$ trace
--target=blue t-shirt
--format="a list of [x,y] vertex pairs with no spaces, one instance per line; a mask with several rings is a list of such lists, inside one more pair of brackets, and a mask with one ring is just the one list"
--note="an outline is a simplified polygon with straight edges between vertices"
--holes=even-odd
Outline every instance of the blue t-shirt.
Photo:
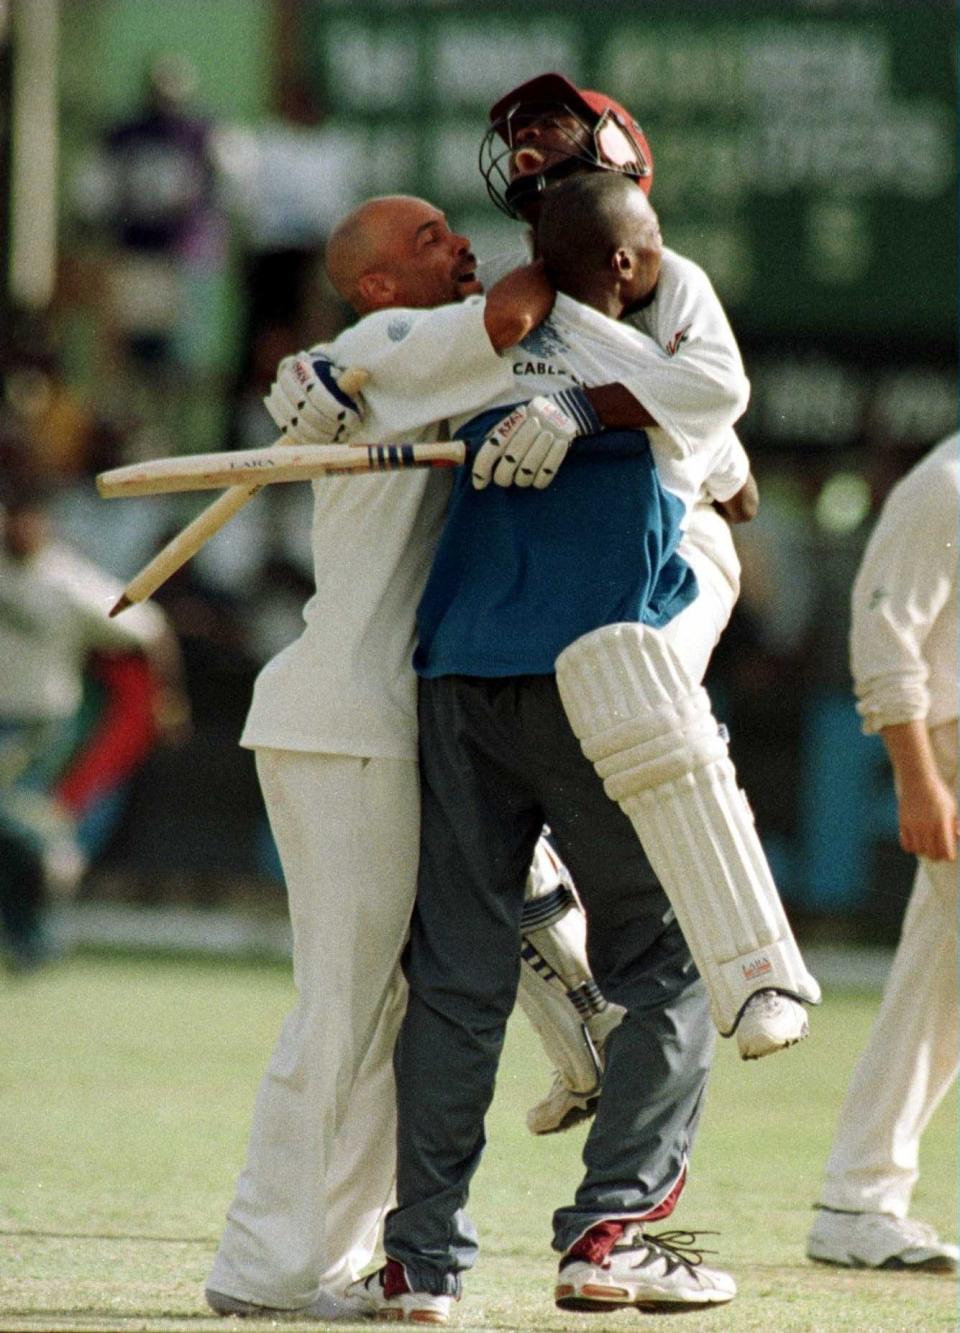
[[[469,465],[459,469],[445,525],[417,614],[418,643],[413,666],[421,676],[463,675],[489,677],[552,673],[557,655],[581,635],[607,624],[632,621],[662,627],[698,595],[695,573],[676,552],[683,513],[681,501],[662,489],[645,431],[609,431],[575,440],[551,485],[543,490],[492,485],[479,492],[472,485]],[[474,419],[457,433],[476,449],[508,408],[499,408]]]

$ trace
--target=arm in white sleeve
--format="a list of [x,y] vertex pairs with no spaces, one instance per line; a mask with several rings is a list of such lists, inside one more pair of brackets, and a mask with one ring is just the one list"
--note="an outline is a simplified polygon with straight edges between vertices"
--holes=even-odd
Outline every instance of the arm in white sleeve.
[[945,487],[925,487],[920,495],[914,486],[890,496],[870,539],[853,587],[850,647],[854,686],[865,731],[872,733],[891,725],[925,718],[929,712],[928,669],[923,646],[933,623],[954,592],[956,580],[956,500]]
[[649,307],[628,318],[633,325],[650,336],[665,353],[665,362],[654,375],[647,374],[633,386],[623,381],[685,454],[693,451],[699,442],[733,425],[743,413],[749,400],[749,385],[735,337],[718,298],[706,274],[696,265],[665,247],[656,297]]
[[705,479],[704,487],[711,499],[723,502],[731,499],[741,491],[752,473],[749,458],[735,430],[730,426],[719,435],[709,475]]
[[339,364],[360,366],[371,374],[363,393],[371,415],[353,442],[376,438],[368,430],[373,424],[389,438],[417,432],[458,413],[474,412],[508,395],[514,383],[510,360],[499,356],[492,346],[484,322],[485,300],[481,297],[470,297],[464,302],[430,310],[398,309],[375,312],[340,334],[327,350]]
[[48,558],[57,570],[59,579],[68,588],[76,613],[86,651],[113,653],[135,652],[141,654],[150,667],[156,688],[154,700],[155,720],[162,733],[175,738],[189,722],[190,706],[185,687],[183,660],[178,639],[165,613],[155,605],[145,602],[131,606],[123,617],[109,618],[108,611],[123,589],[117,580],[86,560],[71,548],[57,544],[51,548]]

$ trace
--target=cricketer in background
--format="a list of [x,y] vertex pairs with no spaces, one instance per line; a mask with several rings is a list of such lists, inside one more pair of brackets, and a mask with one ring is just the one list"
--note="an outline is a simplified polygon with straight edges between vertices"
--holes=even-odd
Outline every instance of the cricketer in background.
[[816,1218],[806,1245],[810,1259],[850,1267],[956,1272],[960,1255],[956,1245],[940,1240],[932,1228],[908,1217],[923,1130],[958,1074],[957,915],[957,755],[958,679],[957,623],[958,455],[960,436],[954,435],[933,448],[890,492],[869,541],[853,587],[850,650],[857,705],[866,732],[881,734],[893,767],[902,847],[918,857],[918,866],[898,946],[870,1037],[853,1073],[826,1168]]
[[[47,930],[49,896],[74,891],[86,866],[80,827],[84,817],[93,818],[100,800],[118,789],[159,739],[182,740],[189,725],[189,703],[184,691],[179,645],[165,615],[157,607],[141,607],[120,626],[109,621],[104,613],[119,590],[115,580],[57,537],[49,518],[50,486],[9,468],[0,493],[0,944],[14,967],[24,970],[40,965],[54,949]],[[92,653],[99,656],[108,681],[109,703],[89,734],[81,724],[84,684]]]

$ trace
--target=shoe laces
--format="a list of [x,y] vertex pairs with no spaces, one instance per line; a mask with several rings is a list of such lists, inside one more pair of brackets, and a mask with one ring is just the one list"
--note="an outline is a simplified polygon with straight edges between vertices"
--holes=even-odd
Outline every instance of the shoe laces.
[[668,1274],[681,1267],[692,1269],[702,1265],[705,1255],[717,1253],[707,1249],[698,1243],[698,1236],[716,1235],[720,1233],[711,1230],[699,1232],[679,1229],[661,1232],[655,1235],[644,1232],[641,1224],[633,1223],[626,1228],[616,1248],[629,1248],[645,1245],[652,1256],[663,1258],[667,1266]]

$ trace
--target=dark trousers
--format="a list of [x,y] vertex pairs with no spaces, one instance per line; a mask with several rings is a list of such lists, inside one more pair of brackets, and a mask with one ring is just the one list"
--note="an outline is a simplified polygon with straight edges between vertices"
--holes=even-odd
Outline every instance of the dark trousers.
[[526,874],[541,826],[547,822],[586,907],[590,966],[606,997],[628,1009],[625,1019],[609,1041],[603,1093],[584,1150],[585,1175],[573,1201],[554,1214],[554,1247],[563,1253],[588,1228],[604,1218],[666,1216],[682,1182],[715,1044],[705,993],[667,899],[654,879],[629,821],[608,797],[568,726],[552,675],[489,679],[450,677],[420,681],[420,724],[422,813],[420,877],[405,965],[411,996],[395,1054],[398,1101],[398,1206],[386,1219],[386,1253],[404,1264],[414,1290],[457,1293],[460,1273],[476,1259],[476,1234],[464,1210],[469,1184],[484,1145],[483,1124],[518,983],[520,920]]

